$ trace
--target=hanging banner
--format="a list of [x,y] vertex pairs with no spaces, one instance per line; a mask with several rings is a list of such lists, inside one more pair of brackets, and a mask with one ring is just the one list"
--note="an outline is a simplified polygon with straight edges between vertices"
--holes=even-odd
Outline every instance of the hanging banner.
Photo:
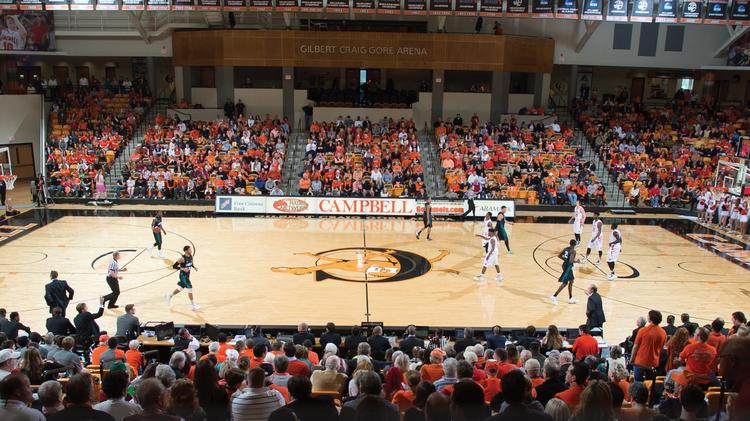
[[401,9],[400,0],[378,0],[377,12],[380,14],[390,14],[392,15],[401,13]]
[[602,14],[603,10],[602,1],[604,0],[583,0],[583,8],[581,16],[581,19],[588,20],[602,20],[603,18]]
[[195,0],[172,0],[171,10],[184,11],[192,11],[196,10]]
[[404,0],[404,14],[409,15],[423,15],[427,14],[427,0]]
[[445,16],[452,15],[452,0],[430,0],[430,6],[429,15],[441,15]]
[[[117,0],[96,0],[96,10],[119,10],[120,6]],[[81,9],[77,9],[73,6],[80,2],[77,0],[72,0],[71,5],[71,10],[83,10]],[[91,0],[80,0],[81,3]],[[89,10],[91,9],[86,9]]]
[[498,17],[502,16],[502,0],[480,0],[480,16]]
[[50,11],[55,10],[69,10],[69,4],[68,0],[45,0],[45,9]]
[[300,11],[305,12],[323,12],[323,0],[300,0]]
[[245,0],[223,0],[223,10],[230,12],[242,12],[246,10]]
[[356,13],[370,14],[375,13],[376,9],[375,8],[375,4],[374,0],[353,0],[353,12]]
[[221,11],[221,5],[220,0],[196,0],[197,2],[196,6],[196,10],[201,11]]
[[677,0],[660,0],[658,9],[657,14],[655,20],[657,22],[676,22],[678,21],[676,12],[678,3]]
[[609,3],[608,12],[606,18],[607,21],[628,21],[628,0],[610,0]]
[[630,21],[637,22],[652,22],[653,18],[654,0],[635,0],[633,3],[633,8],[631,14]]
[[558,0],[557,9],[555,13],[555,18],[570,19],[578,19],[579,9],[578,0]]
[[[124,10],[144,10],[145,8],[144,0],[122,0],[122,5],[121,9]],[[102,9],[97,9],[100,10]]]
[[15,0],[0,0],[0,10],[17,10],[18,6]]
[[147,0],[147,2],[146,9],[150,11],[166,10],[170,10],[170,0]]
[[326,6],[325,11],[329,13],[349,13],[349,0],[328,0]]
[[746,26],[744,25],[750,25],[750,0],[734,0],[731,7],[729,15],[730,20],[729,24]]
[[532,17],[539,18],[550,18],[554,17],[554,7],[553,0],[532,0],[531,7]]
[[507,17],[529,17],[529,0],[506,0],[506,9],[505,7]]
[[[70,10],[94,10],[94,0],[70,0]],[[107,10],[105,9],[99,9],[102,10]],[[116,8],[112,10],[117,10]],[[115,6],[117,6],[116,4],[115,2]]]
[[43,5],[42,0],[19,0],[19,9],[22,10],[43,10]]
[[707,4],[707,8],[703,24],[727,24],[728,0],[708,0]]
[[688,23],[700,23],[704,20],[702,19],[703,9],[703,4],[701,0],[688,0],[683,2],[682,12],[682,16],[679,18],[679,22]]
[[[275,10],[281,12],[295,12],[300,10],[298,0],[276,0],[275,6]],[[226,11],[226,6],[225,9]]]
[[273,0],[248,0],[247,5],[249,11],[262,12],[268,12],[273,11]]
[[455,9],[455,16],[476,16],[478,13],[477,8],[478,10],[478,4],[477,0],[456,0]]

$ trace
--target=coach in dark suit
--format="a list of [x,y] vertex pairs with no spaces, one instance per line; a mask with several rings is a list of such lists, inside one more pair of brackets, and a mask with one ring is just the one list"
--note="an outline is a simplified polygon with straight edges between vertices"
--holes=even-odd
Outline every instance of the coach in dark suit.
[[587,290],[588,295],[586,317],[587,315],[587,324],[590,330],[591,329],[596,327],[601,328],[606,321],[603,309],[603,306],[601,297],[598,293],[598,287],[592,283]]
[[128,340],[137,338],[140,332],[140,324],[139,320],[135,315],[135,308],[134,304],[127,304],[125,307],[125,313],[117,318],[116,323],[117,330],[115,336],[125,337]]
[[50,272],[51,282],[45,285],[45,300],[50,308],[50,313],[52,313],[54,308],[58,307],[62,309],[62,315],[65,316],[66,310],[69,303],[73,298],[74,294],[74,290],[70,287],[66,281],[58,279],[58,273],[54,270]]
[[63,310],[59,307],[55,307],[52,312],[52,316],[46,320],[46,327],[47,331],[57,336],[67,336],[76,333],[75,327],[73,325],[70,320],[63,315]]
[[416,333],[416,327],[413,325],[411,325],[406,328],[405,336],[399,343],[399,349],[411,358],[413,355],[413,348],[415,347],[424,348],[425,344],[423,339],[419,338],[415,335]]
[[104,301],[102,297],[100,297],[100,306],[98,311],[95,315],[89,312],[86,303],[80,303],[76,306],[77,314],[74,319],[74,323],[77,334],[81,336],[82,340],[86,342],[86,346],[88,346],[90,338],[96,336],[100,336],[100,329],[95,320],[103,315],[104,307]]

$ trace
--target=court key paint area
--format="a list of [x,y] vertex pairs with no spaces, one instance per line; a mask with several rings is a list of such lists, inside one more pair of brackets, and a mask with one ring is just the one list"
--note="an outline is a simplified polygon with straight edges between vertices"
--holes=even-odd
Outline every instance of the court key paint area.
[[[368,280],[371,320],[393,325],[456,326],[545,326],[552,323],[562,327],[574,327],[585,321],[585,286],[595,281],[604,299],[606,339],[620,342],[634,327],[636,318],[654,308],[669,314],[689,313],[701,325],[718,316],[728,319],[733,311],[747,309],[750,292],[750,271],[687,238],[656,225],[620,225],[623,243],[616,281],[606,281],[607,263],[579,265],[575,267],[577,304],[552,305],[548,298],[556,288],[561,265],[557,255],[572,237],[571,225],[560,223],[518,223],[508,226],[513,254],[508,256],[501,242],[500,264],[505,280],[495,283],[492,267],[484,283],[472,280],[481,269],[480,222],[435,222],[431,242],[414,238],[421,221],[400,219],[298,218],[165,218],[164,259],[152,257],[147,249],[153,242],[148,217],[67,216],[0,247],[0,305],[10,311],[20,311],[24,323],[42,330],[49,311],[42,298],[49,271],[54,269],[76,289],[74,302],[85,301],[94,306],[99,296],[110,292],[104,278],[113,251],[120,251],[124,268],[119,305],[134,303],[141,322],[173,320],[177,323],[249,324],[269,325],[334,322],[341,325],[357,324],[365,319],[365,276]],[[196,300],[203,307],[193,312],[185,294],[177,295],[168,308],[162,296],[175,288],[179,276],[171,266],[186,244],[195,247],[195,271],[191,274]],[[107,310],[99,325],[111,331],[123,309]],[[586,227],[579,253],[584,253],[590,230]],[[72,303],[67,315],[75,313]],[[610,232],[605,222],[605,239]]]

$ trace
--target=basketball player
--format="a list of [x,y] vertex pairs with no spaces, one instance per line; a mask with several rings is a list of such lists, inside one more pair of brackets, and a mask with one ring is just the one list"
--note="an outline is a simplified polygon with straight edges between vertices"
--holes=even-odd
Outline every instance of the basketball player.
[[173,268],[178,269],[179,267],[179,280],[177,284],[179,288],[177,288],[170,294],[165,294],[165,300],[168,306],[171,305],[171,298],[180,293],[183,289],[187,289],[188,296],[193,310],[197,310],[201,307],[195,303],[192,288],[192,284],[190,280],[190,273],[192,269],[199,270],[193,263],[193,253],[190,246],[186,246],[183,248],[184,254],[174,263]]
[[162,244],[162,234],[165,235],[167,234],[163,227],[162,222],[162,215],[157,215],[152,221],[151,226],[153,237],[154,235],[155,242],[151,248],[149,248],[149,253],[152,253],[154,247],[157,247],[157,254],[159,258],[164,258],[161,252]]
[[568,304],[576,304],[578,301],[572,297],[572,291],[574,280],[574,275],[573,271],[574,263],[578,263],[575,259],[576,255],[576,240],[570,240],[569,246],[563,249],[563,251],[557,256],[563,261],[562,266],[562,274],[558,280],[561,284],[557,291],[550,297],[553,305],[557,305],[557,296],[567,285],[569,296]]
[[607,280],[614,281],[616,278],[615,271],[614,269],[620,253],[621,251],[622,239],[621,234],[618,228],[618,224],[615,223],[611,225],[612,232],[611,232],[609,240],[609,249],[607,259],[607,263],[609,267],[611,272]]
[[494,266],[497,272],[495,280],[499,282],[503,282],[503,276],[500,271],[498,260],[498,240],[494,229],[489,227],[487,236],[483,235],[477,235],[487,242],[485,250],[485,255],[483,258],[483,266],[480,274],[475,276],[473,280],[480,282],[484,280],[484,274],[489,266]]
[[5,15],[5,26],[0,33],[0,44],[3,50],[24,50],[26,42],[27,32],[17,15]]
[[599,219],[600,215],[597,211],[594,214],[594,219],[592,223],[592,237],[588,244],[586,254],[582,259],[584,263],[587,261],[591,251],[595,247],[598,251],[598,255],[599,257],[594,265],[599,265],[602,255],[602,234],[603,222]]
[[112,253],[112,260],[109,265],[106,281],[111,290],[111,293],[104,296],[102,303],[109,301],[107,308],[110,309],[118,308],[116,302],[120,294],[119,280],[122,280],[122,276],[119,276],[119,272],[127,271],[127,268],[119,268],[120,253],[116,251]]
[[508,254],[513,254],[509,246],[509,236],[505,229],[506,218],[505,215],[507,208],[506,206],[502,206],[500,212],[498,213],[495,230],[497,234],[498,239],[505,243]]
[[568,222],[573,224],[575,240],[576,240],[576,247],[580,245],[581,235],[585,221],[586,217],[585,210],[581,205],[580,200],[577,200],[575,205],[574,214]]
[[415,235],[418,241],[422,232],[426,229],[427,230],[427,234],[426,238],[428,242],[432,240],[430,237],[432,225],[432,220],[431,199],[427,198],[425,203],[423,217],[423,224],[424,224],[423,228],[419,230]]
[[487,239],[489,236],[489,231],[492,230],[492,216],[491,212],[487,212],[482,223],[482,233],[480,236],[482,239],[482,247],[486,253],[488,249],[489,240]]

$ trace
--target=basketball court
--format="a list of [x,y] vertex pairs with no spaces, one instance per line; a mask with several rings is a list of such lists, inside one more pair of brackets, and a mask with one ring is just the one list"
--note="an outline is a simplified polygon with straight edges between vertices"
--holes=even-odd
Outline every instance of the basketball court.
[[[331,321],[343,326],[365,321],[368,300],[370,319],[395,327],[410,324],[441,327],[544,326],[576,327],[585,321],[586,297],[583,290],[592,282],[598,284],[607,318],[604,335],[610,342],[620,341],[634,329],[636,318],[653,308],[668,314],[688,313],[701,325],[720,315],[728,320],[732,311],[747,309],[750,296],[747,248],[684,219],[649,220],[642,218],[619,222],[624,241],[616,281],[606,281],[607,263],[576,265],[574,295],[580,303],[568,305],[565,291],[556,307],[548,299],[557,287],[561,261],[556,256],[572,237],[572,227],[559,217],[525,218],[509,227],[513,255],[507,255],[501,242],[501,268],[506,281],[494,282],[494,268],[489,268],[484,283],[472,280],[481,268],[481,240],[473,235],[480,232],[480,222],[435,222],[431,242],[414,239],[421,222],[409,219],[188,217],[165,216],[164,260],[151,256],[147,249],[153,241],[146,212],[101,211],[124,216],[97,216],[91,211],[77,212],[91,216],[62,216],[65,212],[56,209],[53,221],[35,229],[31,225],[17,239],[0,242],[0,300],[9,311],[19,311],[25,324],[42,327],[49,312],[42,298],[50,270],[57,270],[76,290],[74,302],[85,301],[94,309],[99,296],[110,292],[104,279],[112,251],[121,250],[123,274],[119,304],[135,303],[140,321],[171,321],[193,324],[280,325],[305,321],[316,326]],[[185,293],[176,296],[168,308],[163,295],[175,288],[179,276],[171,266],[186,244],[195,248],[195,270],[191,275],[199,311],[192,311]],[[123,309],[107,310],[100,322],[102,329],[112,329]],[[587,225],[579,252],[584,253],[590,230]],[[609,234],[610,219],[605,219],[605,240]],[[67,315],[75,314],[72,303]]]

